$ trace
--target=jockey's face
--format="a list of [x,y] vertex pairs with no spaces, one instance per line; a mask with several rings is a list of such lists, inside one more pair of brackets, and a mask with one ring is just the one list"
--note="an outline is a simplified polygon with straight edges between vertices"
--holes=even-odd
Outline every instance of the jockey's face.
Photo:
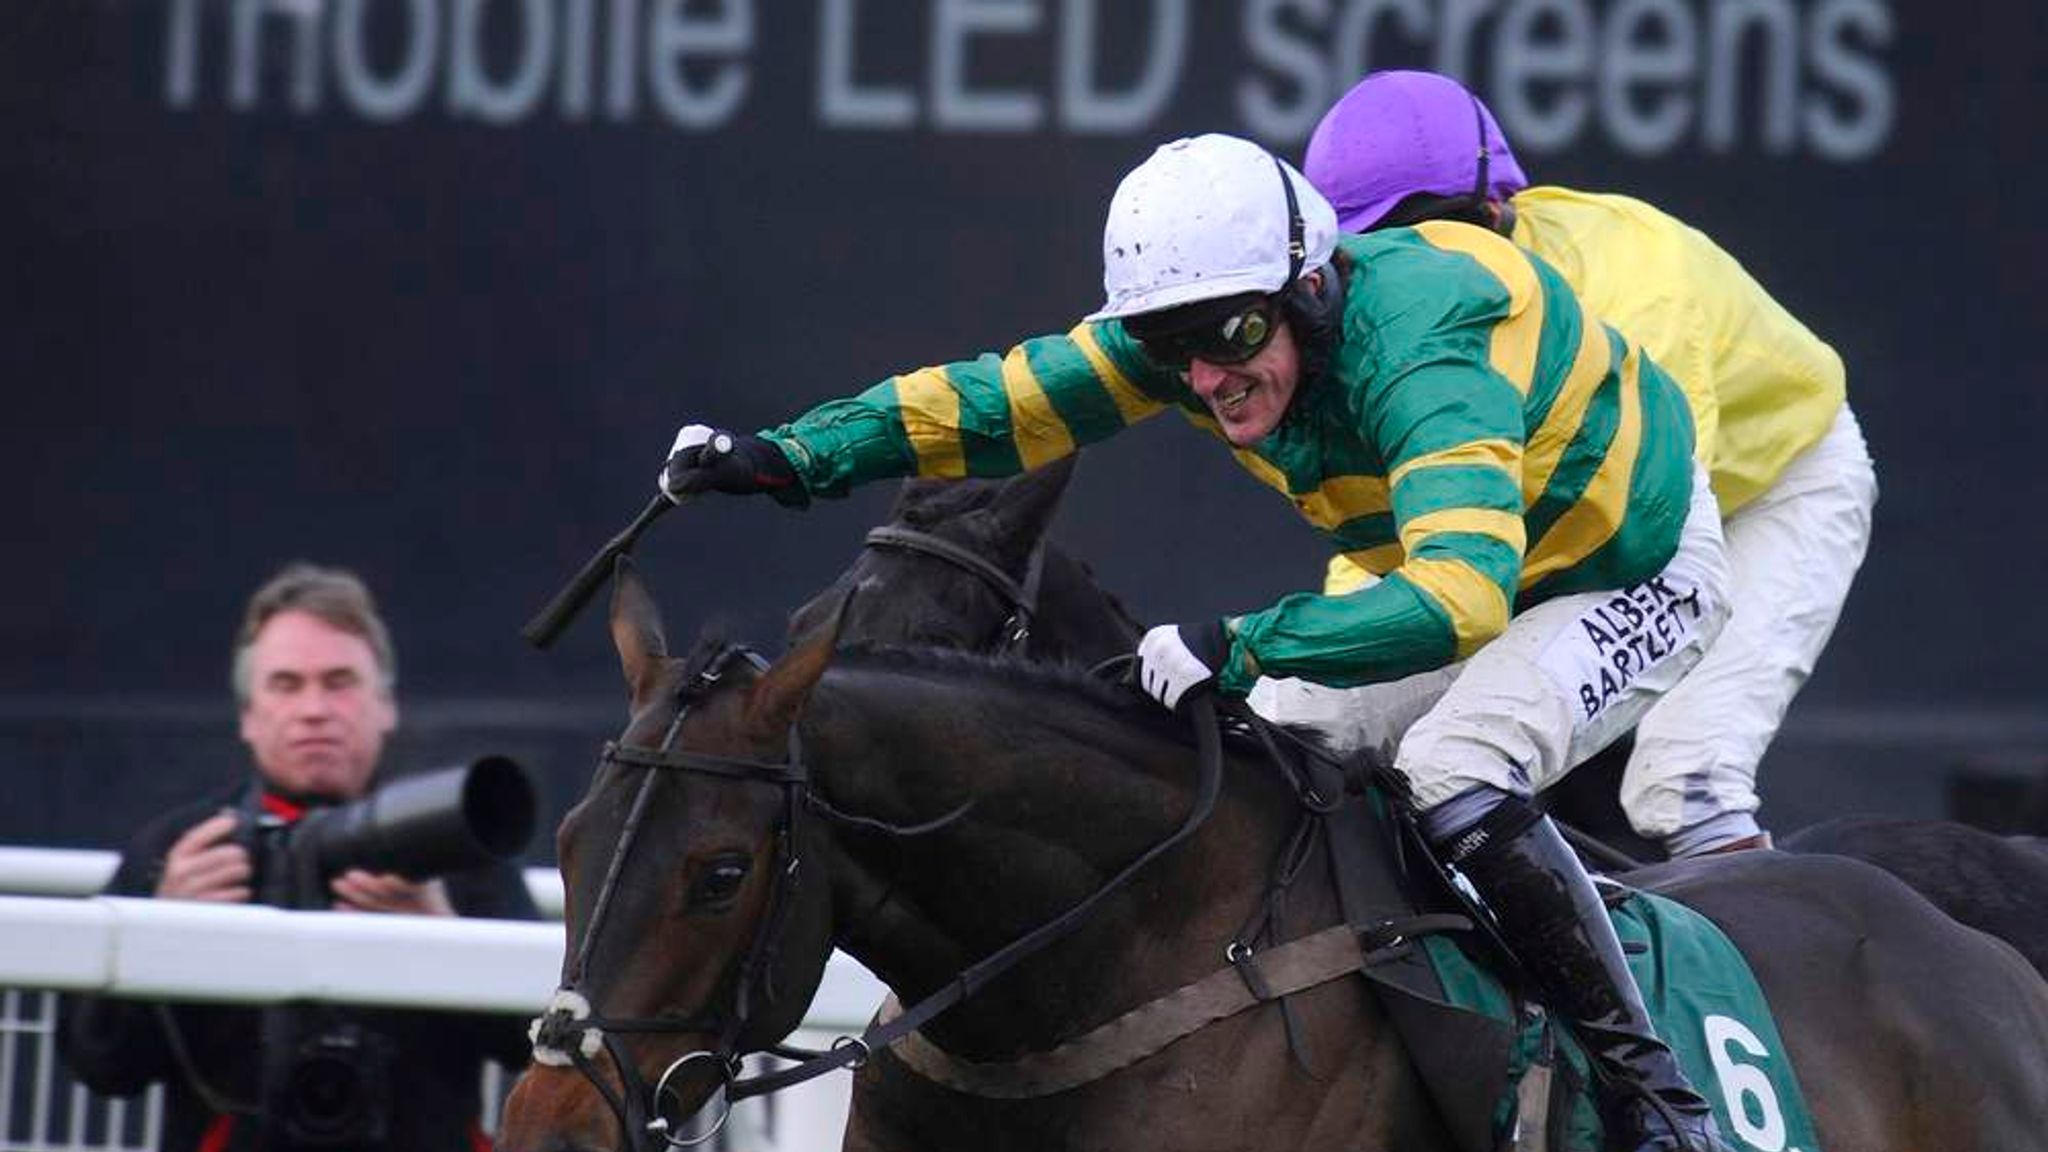
[[1218,364],[1198,358],[1191,359],[1185,373],[1188,384],[1214,415],[1229,443],[1238,448],[1250,448],[1274,430],[1285,415],[1298,387],[1301,368],[1299,349],[1289,324],[1281,320],[1265,346],[1249,359],[1233,364]]

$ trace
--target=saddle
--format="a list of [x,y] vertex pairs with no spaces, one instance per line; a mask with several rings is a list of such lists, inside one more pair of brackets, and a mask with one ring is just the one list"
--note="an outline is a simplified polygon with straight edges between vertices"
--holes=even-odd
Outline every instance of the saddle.
[[[1488,916],[1434,858],[1413,817],[1401,777],[1364,763],[1320,768],[1310,755],[1296,769],[1307,779],[1334,772],[1344,780],[1344,802],[1322,815],[1343,916],[1360,943],[1360,971],[1372,982],[1440,1113],[1463,1152],[1598,1152],[1603,1146],[1589,1061],[1577,1039],[1526,993],[1531,986],[1514,957],[1492,931]],[[1762,991],[1741,954],[1712,921],[1676,902],[1596,873],[1596,880],[1650,1015],[1695,1084],[1711,1098],[1721,1130],[1757,1148],[1819,1149],[1807,1105]]]
[[[1287,731],[1246,712],[1235,718],[1294,786],[1307,814],[1305,835],[1323,842],[1345,927],[1357,945],[1357,971],[1371,983],[1462,1152],[1495,1152],[1499,1147],[1498,1103],[1508,1096],[1513,1074],[1531,1058],[1517,1058],[1521,1035],[1532,1016],[1526,999],[1510,995],[1500,1012],[1473,1011],[1471,997],[1450,986],[1430,947],[1450,935],[1469,940],[1488,966],[1509,976],[1506,987],[1527,985],[1513,956],[1492,932],[1488,918],[1436,860],[1416,822],[1404,777],[1359,757],[1340,763]],[[1289,1020],[1289,1038],[1298,1062],[1307,1065]]]

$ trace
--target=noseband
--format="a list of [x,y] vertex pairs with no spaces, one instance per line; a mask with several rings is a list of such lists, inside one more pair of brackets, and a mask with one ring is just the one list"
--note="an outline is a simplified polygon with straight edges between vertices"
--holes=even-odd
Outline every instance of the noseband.
[[[602,764],[649,769],[640,785],[613,852],[590,917],[563,982],[529,1031],[536,1063],[577,1068],[601,1094],[621,1124],[630,1148],[686,1147],[707,1141],[724,1122],[725,1114],[700,1137],[676,1137],[660,1109],[669,1080],[694,1061],[711,1060],[728,1089],[728,1111],[740,1066],[739,1042],[757,990],[766,984],[799,877],[798,817],[810,793],[797,728],[790,727],[788,759],[775,763],[692,752],[673,747],[690,706],[713,688],[736,659],[763,670],[768,663],[753,650],[728,645],[713,652],[677,692],[677,710],[658,748],[614,742],[604,746]],[[647,809],[656,780],[669,771],[778,786],[782,793],[781,812],[775,832],[775,874],[767,912],[754,936],[728,1006],[691,1016],[601,1017],[582,986],[589,961]],[[716,1036],[714,1048],[691,1051],[670,1064],[658,1083],[649,1087],[618,1037],[627,1034],[701,1033]],[[594,1062],[600,1051],[608,1052],[623,1091],[612,1090]]]
[[941,560],[974,575],[996,592],[1008,605],[1011,611],[1000,627],[992,651],[999,654],[1022,651],[1030,637],[1042,574],[1045,546],[1042,536],[1028,558],[1025,579],[1021,584],[991,561],[967,548],[932,533],[891,525],[872,528],[865,538],[866,547],[906,551]]

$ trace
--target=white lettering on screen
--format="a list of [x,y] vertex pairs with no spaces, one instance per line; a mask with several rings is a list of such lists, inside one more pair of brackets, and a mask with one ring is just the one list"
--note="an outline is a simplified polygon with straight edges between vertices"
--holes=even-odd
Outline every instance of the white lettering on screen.
[[1290,12],[1320,27],[1329,16],[1329,0],[1247,0],[1243,31],[1246,49],[1253,62],[1266,65],[1283,78],[1277,89],[1270,75],[1248,75],[1238,83],[1239,112],[1254,136],[1278,140],[1297,140],[1305,137],[1341,88],[1334,89],[1316,42],[1290,36],[1283,20]]
[[823,0],[819,41],[819,116],[826,126],[850,128],[906,128],[915,123],[917,108],[914,93],[904,88],[862,87],[855,78],[855,44],[859,0]]
[[[1064,0],[1059,58],[1059,121],[1062,128],[1079,133],[1106,134],[1142,129],[1162,112],[1175,90],[1184,65],[1189,31],[1188,0],[1149,0],[1150,20],[1146,33],[1135,45],[1119,46],[1119,56],[1138,50],[1144,53],[1134,86],[1120,93],[1096,84],[1104,49],[1097,34],[1100,21],[1099,0]],[[1123,5],[1133,0],[1109,0]]]
[[[726,123],[740,106],[747,89],[748,71],[741,59],[751,50],[753,35],[753,6],[750,0],[722,0],[715,15],[695,18],[684,11],[684,0],[655,0],[647,51],[647,74],[656,103],[671,123],[687,129],[711,129]],[[694,58],[720,61],[702,85],[691,85],[682,68],[686,60]]]
[[979,50],[989,52],[1015,51],[1013,38],[1038,31],[1042,14],[1035,0],[935,0],[931,78],[933,124],[940,129],[987,132],[1026,132],[1037,128],[1043,119],[1043,106],[1037,94],[1017,90],[975,89],[968,79],[970,56],[981,39],[990,43]]
[[1554,151],[1581,135],[1594,103],[1587,89],[1593,62],[1594,30],[1590,14],[1577,0],[1530,0],[1510,6],[1502,19],[1494,47],[1495,90],[1492,106],[1511,143],[1535,154]]
[[485,16],[485,0],[455,0],[455,20],[450,42],[450,78],[448,86],[448,108],[456,117],[472,117],[491,124],[511,124],[527,118],[545,96],[554,32],[554,5],[548,0],[520,0],[514,10],[523,27],[515,62],[502,78],[493,76],[483,62],[480,42]]
[[1608,129],[1623,152],[1652,156],[1670,150],[1682,137],[1696,107],[1684,86],[1697,67],[1697,32],[1680,0],[1621,0],[1611,12],[1602,38],[1601,55],[1609,64],[1601,75],[1600,100]]
[[563,122],[632,122],[649,115],[678,130],[709,133],[732,125],[750,102],[760,12],[778,20],[777,45],[811,50],[814,120],[829,130],[955,133],[1145,135],[1177,125],[1175,101],[1191,89],[1227,93],[1231,113],[1199,127],[1246,133],[1284,151],[1299,147],[1329,104],[1369,69],[1428,65],[1479,85],[1518,151],[1538,156],[1594,144],[1646,159],[1684,150],[1802,154],[1841,164],[1867,161],[1886,147],[1899,111],[1889,55],[1897,32],[1889,0],[1117,0],[780,0],[761,8],[762,0],[164,0],[164,101],[183,111],[214,101],[232,113],[320,114],[330,84],[344,113],[382,124],[433,113],[495,127],[551,116]]
[[372,121],[387,122],[401,120],[413,114],[426,99],[431,87],[438,53],[440,23],[436,17],[434,0],[408,0],[405,6],[409,27],[404,40],[405,52],[389,75],[380,76],[369,57],[366,28],[371,0],[340,0],[335,17],[333,50],[339,90],[354,112]]

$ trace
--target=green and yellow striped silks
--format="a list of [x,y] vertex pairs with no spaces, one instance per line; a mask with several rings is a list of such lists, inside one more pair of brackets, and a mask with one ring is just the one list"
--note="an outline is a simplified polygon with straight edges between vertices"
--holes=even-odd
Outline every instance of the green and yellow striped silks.
[[[1465,657],[1501,631],[1515,610],[1558,593],[1621,586],[1655,573],[1674,552],[1690,494],[1691,425],[1683,399],[1669,379],[1616,334],[1584,316],[1556,272],[1496,235],[1464,225],[1440,223],[1341,239],[1351,268],[1341,337],[1326,375],[1301,385],[1288,418],[1256,447],[1232,450],[1242,466],[1288,499],[1349,558],[1386,579],[1346,596],[1298,594],[1234,622],[1236,641],[1222,684],[1241,692],[1262,672],[1345,686],[1393,678]],[[1207,410],[1177,375],[1153,363],[1113,320],[1027,341],[1007,352],[900,374],[765,433],[783,445],[814,495],[833,495],[866,480],[895,475],[1002,476],[1045,463],[1171,406],[1217,435]]]

